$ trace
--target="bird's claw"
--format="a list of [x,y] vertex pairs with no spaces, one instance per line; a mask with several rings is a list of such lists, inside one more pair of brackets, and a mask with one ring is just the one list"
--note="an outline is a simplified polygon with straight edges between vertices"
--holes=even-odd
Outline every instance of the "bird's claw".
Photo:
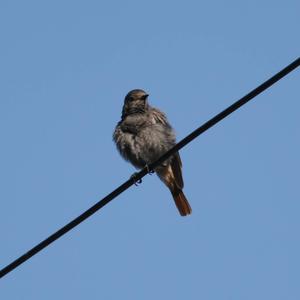
[[130,178],[133,180],[135,186],[137,186],[142,183],[142,179],[138,179],[136,178],[138,173],[133,173],[135,174],[132,174]]
[[150,165],[146,165],[146,168],[149,175],[151,175],[155,173],[155,171],[148,166]]

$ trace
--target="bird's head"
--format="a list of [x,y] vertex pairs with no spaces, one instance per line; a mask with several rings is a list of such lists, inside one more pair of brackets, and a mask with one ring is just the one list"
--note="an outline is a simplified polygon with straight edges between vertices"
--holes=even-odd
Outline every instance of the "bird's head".
[[144,113],[147,111],[148,107],[148,103],[147,99],[149,95],[144,91],[140,89],[134,89],[127,94],[125,98],[124,103],[122,114],[122,118],[130,114],[139,113]]

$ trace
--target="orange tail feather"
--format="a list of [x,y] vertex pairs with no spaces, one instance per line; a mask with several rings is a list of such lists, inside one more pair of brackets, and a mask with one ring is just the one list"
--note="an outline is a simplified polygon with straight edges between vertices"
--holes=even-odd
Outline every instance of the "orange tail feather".
[[178,189],[177,189],[173,191],[171,189],[171,192],[178,210],[181,216],[186,216],[192,213],[192,211],[191,207],[182,190]]

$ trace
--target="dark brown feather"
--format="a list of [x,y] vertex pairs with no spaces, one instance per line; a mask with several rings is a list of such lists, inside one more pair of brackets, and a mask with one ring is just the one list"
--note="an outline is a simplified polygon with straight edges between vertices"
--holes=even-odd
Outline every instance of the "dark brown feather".
[[177,186],[179,189],[183,189],[184,185],[181,169],[182,165],[180,157],[178,151],[173,157],[171,162],[171,166],[174,176],[175,181]]

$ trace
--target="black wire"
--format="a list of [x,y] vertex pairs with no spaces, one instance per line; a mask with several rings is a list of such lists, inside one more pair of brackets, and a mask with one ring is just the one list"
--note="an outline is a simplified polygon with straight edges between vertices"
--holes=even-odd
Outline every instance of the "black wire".
[[207,130],[255,97],[264,91],[291,72],[300,65],[300,57],[269,79],[246,95],[223,111],[205,123],[183,139],[156,161],[147,167],[143,168],[140,172],[136,173],[133,178],[131,178],[125,182],[93,206],[67,224],[21,256],[5,267],[0,272],[0,279],[46,247],[75,227],[92,215],[131,186],[144,177],[149,171],[154,169],[170,156],[185,146],[201,134]]

